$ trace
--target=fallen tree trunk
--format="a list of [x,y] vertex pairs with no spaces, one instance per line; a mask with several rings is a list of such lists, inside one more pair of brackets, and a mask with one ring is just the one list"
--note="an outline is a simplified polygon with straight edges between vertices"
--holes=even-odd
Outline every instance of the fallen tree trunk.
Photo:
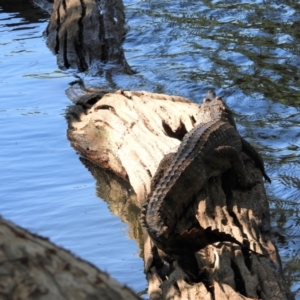
[[[251,249],[261,254],[250,253],[233,244],[225,243],[211,245],[194,254],[180,257],[167,255],[157,248],[143,228],[143,253],[145,264],[145,271],[148,279],[150,299],[292,299],[284,280],[279,256],[270,234],[269,209],[261,173],[244,153],[243,155],[248,175],[260,179],[260,184],[255,185],[251,190],[246,191],[230,188],[227,179],[231,175],[226,173],[209,180],[198,194],[185,216],[178,220],[178,224],[183,230],[189,228],[195,217],[202,228],[211,227],[230,234],[239,241],[247,239]],[[135,205],[141,208],[145,196],[150,190],[150,182],[162,157],[170,152],[174,152],[185,134],[199,122],[208,122],[210,117],[202,107],[182,97],[153,94],[146,92],[118,91],[114,93],[92,94],[79,100],[77,105],[71,108],[67,115],[69,127],[68,136],[72,145],[80,154],[99,166],[112,172],[130,183],[136,195]]]
[[53,300],[72,299],[76,300],[85,299],[118,300],[141,299],[128,288],[118,283],[109,277],[109,275],[99,270],[92,265],[77,258],[69,252],[56,246],[44,238],[34,235],[23,229],[5,220],[0,217],[0,237],[1,241],[0,254],[1,273],[0,280],[0,298],[9,300],[18,299],[30,299]]

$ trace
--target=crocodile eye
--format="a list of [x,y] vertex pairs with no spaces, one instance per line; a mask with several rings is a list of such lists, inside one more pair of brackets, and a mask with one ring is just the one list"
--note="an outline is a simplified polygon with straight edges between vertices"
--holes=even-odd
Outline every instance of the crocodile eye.
[[207,98],[204,98],[203,101],[203,103],[211,102],[211,99]]

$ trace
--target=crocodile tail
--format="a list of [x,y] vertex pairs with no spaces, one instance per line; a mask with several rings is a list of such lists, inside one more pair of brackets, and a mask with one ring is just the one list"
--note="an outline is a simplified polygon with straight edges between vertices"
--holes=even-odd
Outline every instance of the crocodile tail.
[[195,252],[200,250],[211,244],[213,244],[219,242],[230,242],[238,245],[242,247],[244,247],[245,246],[231,235],[216,229],[213,230],[211,227],[209,227],[205,229],[201,228],[194,228],[188,231],[184,231],[181,235],[182,242],[184,242],[191,245],[192,250]]
[[142,205],[140,216],[140,222],[141,226],[147,228],[146,218],[147,208],[147,203],[143,204],[145,205]]
[[209,245],[219,242],[228,242],[239,245],[243,249],[256,253],[256,252],[252,250],[239,241],[230,234],[209,227],[205,229],[199,227],[197,228],[193,228],[190,230],[186,230],[179,234],[171,234],[167,237],[164,235],[160,235],[159,237],[152,235],[151,236],[158,248],[171,255],[179,255],[188,254],[200,251]]

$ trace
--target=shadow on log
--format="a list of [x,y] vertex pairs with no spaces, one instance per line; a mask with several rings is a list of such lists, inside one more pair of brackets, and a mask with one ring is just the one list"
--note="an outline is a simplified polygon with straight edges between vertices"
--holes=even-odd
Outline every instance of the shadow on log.
[[0,298],[9,300],[18,299],[24,299],[61,300],[65,299],[76,300],[87,299],[118,300],[141,299],[128,288],[118,283],[109,277],[109,275],[97,269],[92,265],[77,258],[69,252],[52,244],[46,239],[30,233],[23,229],[5,220],[0,217],[0,235],[1,239],[0,258],[1,267],[0,286]]
[[[279,255],[270,235],[269,209],[261,172],[243,152],[242,157],[249,177],[259,178],[259,183],[247,190],[232,188],[228,181],[232,179],[231,170],[208,180],[185,212],[184,216],[178,219],[177,228],[180,231],[188,230],[196,224],[203,228],[208,228],[229,234],[242,243],[246,239],[249,247],[257,253],[249,252],[247,248],[228,242],[221,242],[210,245],[195,253],[184,255],[172,255],[164,253],[163,249],[158,249],[148,235],[147,231],[143,227],[143,251],[145,270],[149,285],[148,292],[151,299],[293,299],[284,280]],[[68,136],[73,147],[83,156],[95,164],[116,174],[131,185],[136,196],[129,196],[135,201],[135,205],[140,209],[146,196],[150,191],[150,182],[162,158],[169,153],[176,151],[184,135],[199,123],[207,123],[211,117],[204,108],[182,97],[154,94],[146,92],[118,91],[101,95],[94,93],[95,99],[91,94],[85,99],[93,99],[89,106],[86,101],[78,101],[78,105],[70,107],[67,115],[68,121]],[[140,228],[135,217],[127,220],[130,228]],[[122,202],[126,199],[122,196]]]

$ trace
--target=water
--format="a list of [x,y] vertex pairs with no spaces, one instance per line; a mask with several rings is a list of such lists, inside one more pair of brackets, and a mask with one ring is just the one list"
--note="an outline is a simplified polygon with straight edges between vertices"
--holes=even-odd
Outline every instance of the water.
[[[285,274],[292,291],[300,298],[300,225],[299,216],[300,184],[300,47],[300,1],[195,1],[184,0],[147,1],[125,0],[128,31],[124,45],[125,54],[129,64],[137,72],[134,76],[113,75],[109,83],[103,78],[82,77],[89,83],[134,90],[145,90],[185,96],[200,103],[207,89],[213,87],[218,95],[222,95],[234,112],[240,133],[258,149],[264,157],[268,174],[272,180],[272,184],[266,186],[271,212],[273,233],[283,264]],[[106,203],[95,196],[95,181],[70,147],[66,137],[65,108],[71,103],[63,92],[74,77],[57,69],[55,58],[46,47],[41,35],[47,24],[48,17],[29,8],[28,3],[9,8],[5,0],[0,0],[0,50],[0,71],[1,100],[0,117],[1,145],[0,162],[1,168],[0,211],[3,216],[34,232],[48,237],[56,243],[63,246],[107,271],[114,277],[139,292],[147,287],[143,272],[143,265],[136,242],[128,238],[128,226],[111,213]]]
[[95,181],[92,176],[82,164],[66,138],[65,108],[71,103],[65,94],[65,90],[74,77],[58,70],[56,64],[55,58],[47,48],[42,37],[48,18],[47,14],[34,18],[38,11],[31,12],[31,21],[24,11],[22,16],[16,12],[6,12],[2,10],[0,14],[0,85],[1,89],[0,104],[0,130],[1,142],[0,163],[1,167],[0,176],[0,215],[33,232],[50,238],[50,240],[89,261],[110,274],[121,282],[125,283],[139,292],[145,289],[147,285],[143,271],[143,265],[136,242],[128,237],[127,225],[111,213],[106,204],[96,196]]

